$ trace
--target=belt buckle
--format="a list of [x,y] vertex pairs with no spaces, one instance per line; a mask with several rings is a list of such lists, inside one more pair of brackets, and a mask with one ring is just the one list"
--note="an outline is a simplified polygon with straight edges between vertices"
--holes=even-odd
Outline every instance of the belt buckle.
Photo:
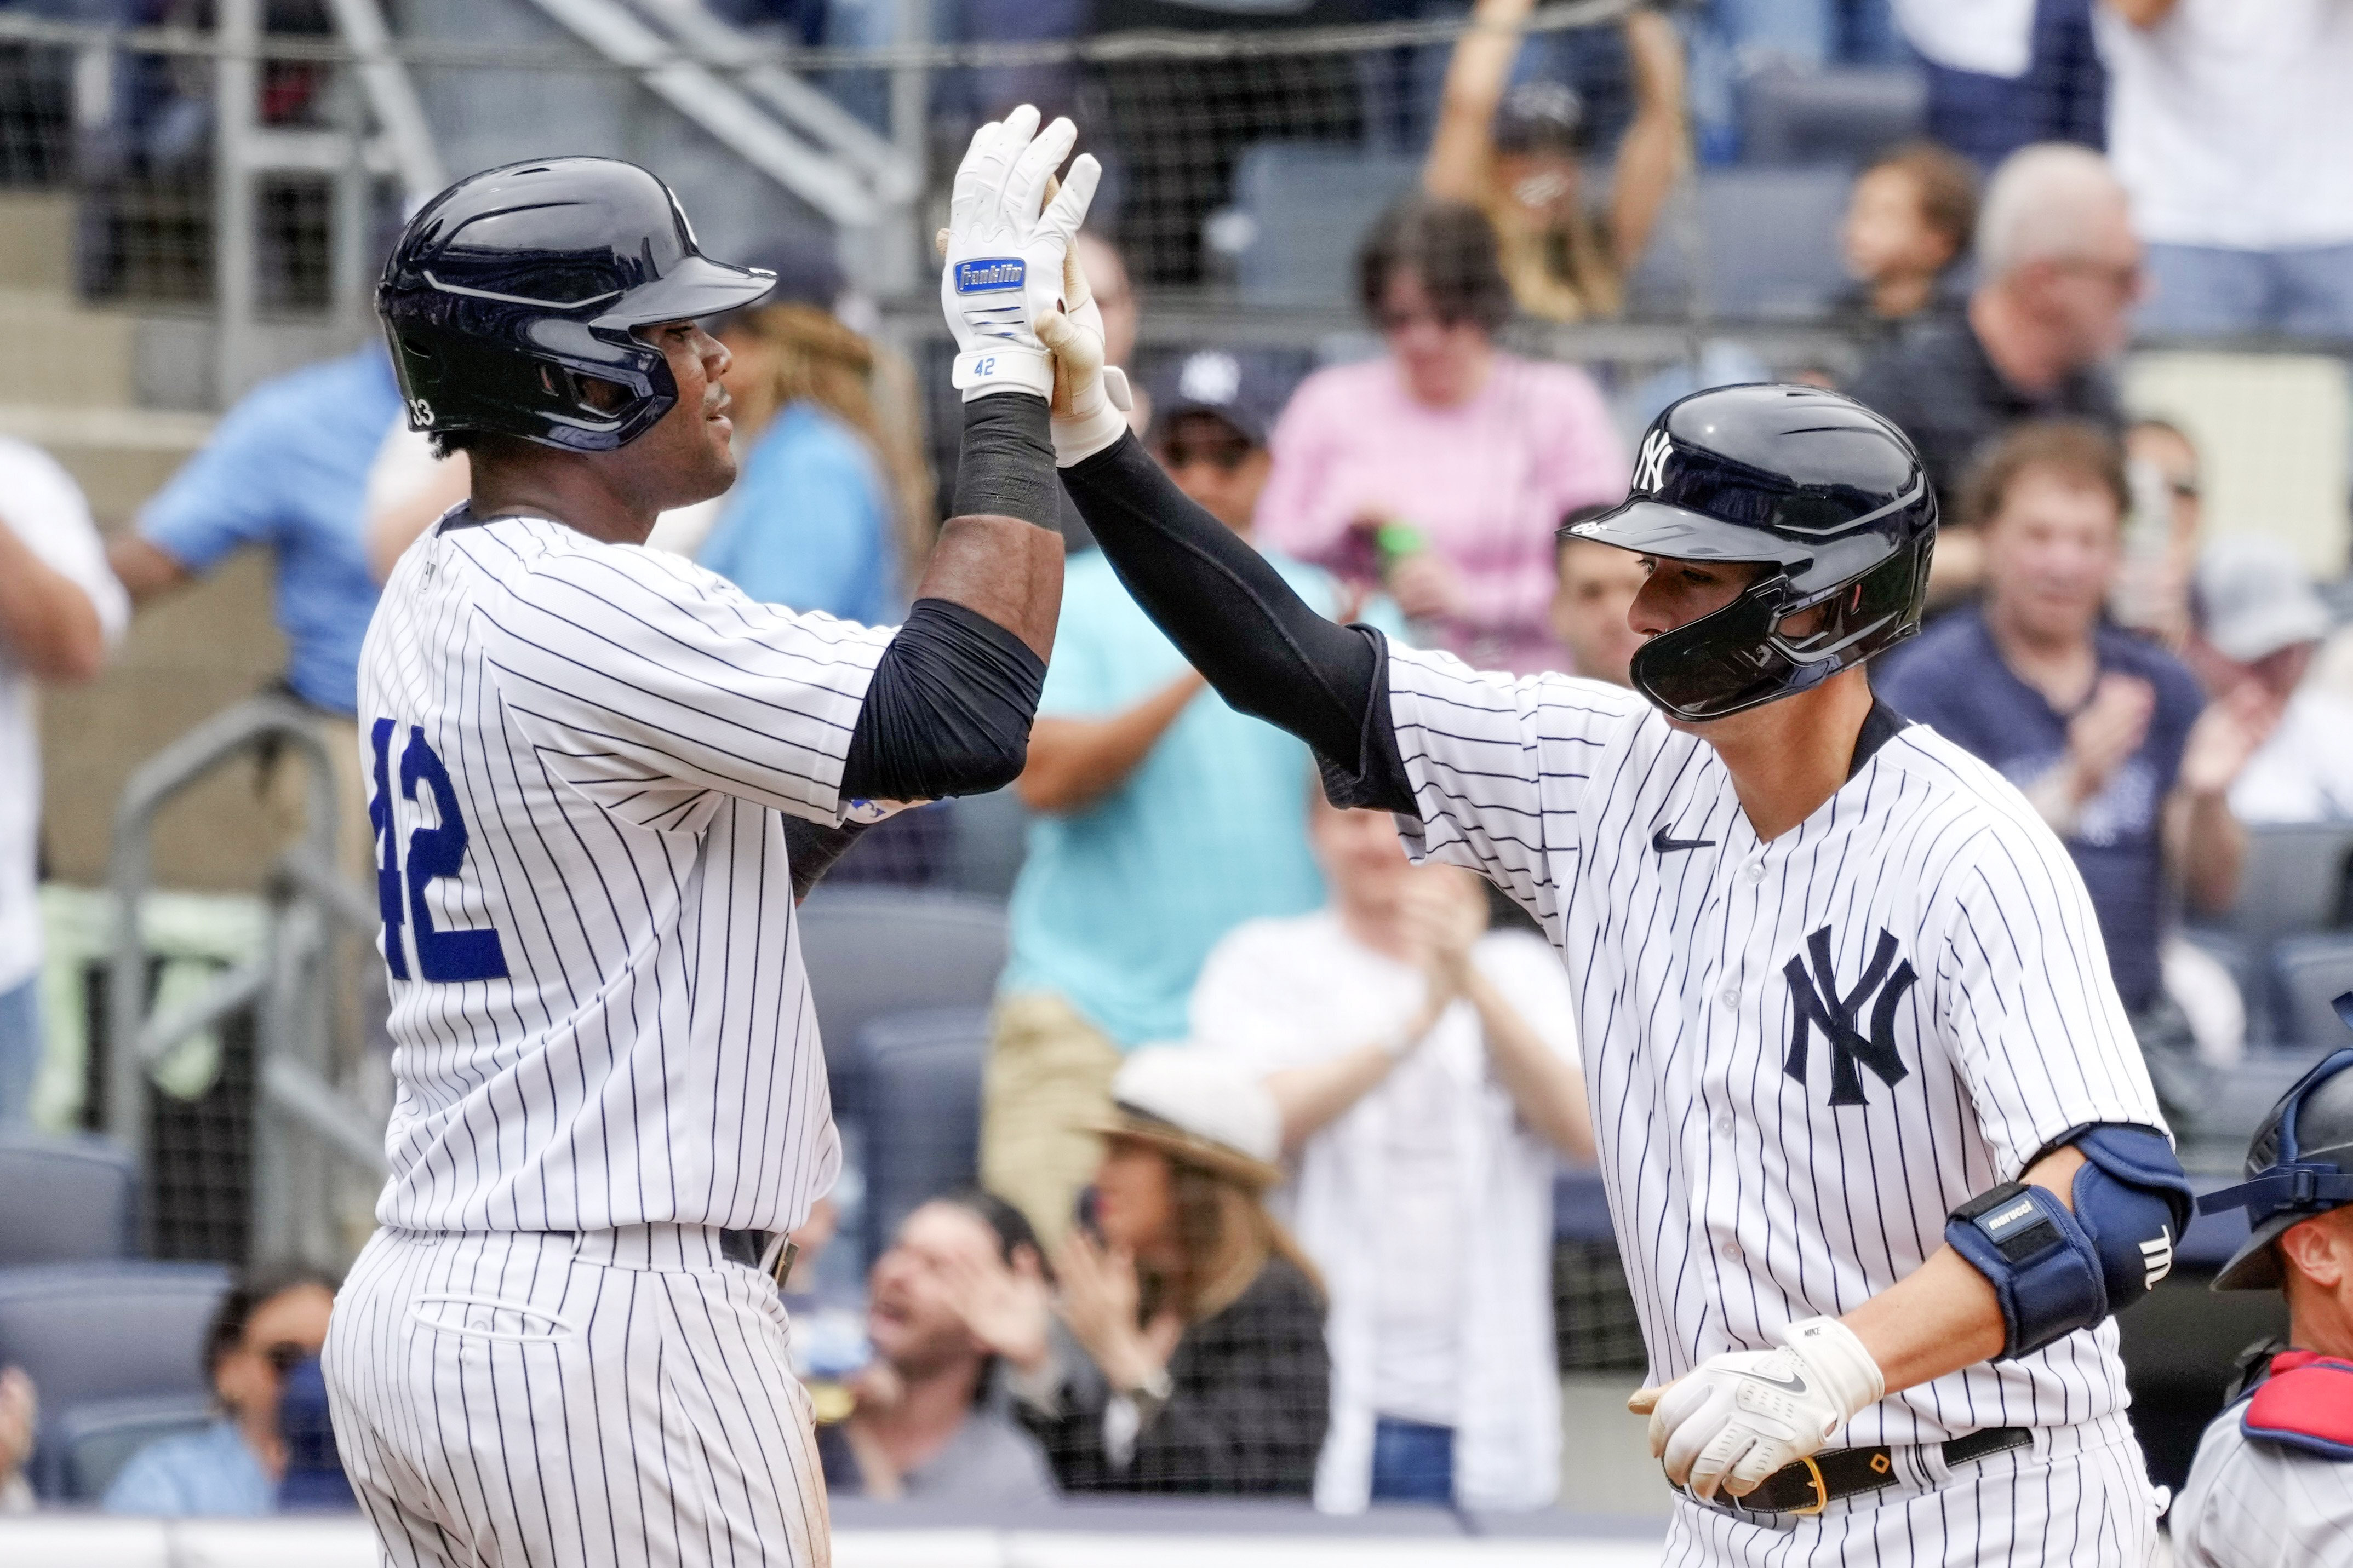
[[1810,1505],[1784,1510],[1794,1516],[1807,1517],[1823,1514],[1831,1498],[1819,1465],[1813,1457],[1809,1455],[1797,1461],[1804,1467],[1809,1479],[1814,1490],[1815,1500]]

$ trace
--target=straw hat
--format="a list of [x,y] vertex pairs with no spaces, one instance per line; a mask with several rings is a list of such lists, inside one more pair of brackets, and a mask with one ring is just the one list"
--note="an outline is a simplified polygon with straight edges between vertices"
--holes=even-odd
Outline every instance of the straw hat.
[[1209,1053],[1174,1045],[1139,1048],[1126,1058],[1112,1084],[1113,1114],[1092,1122],[1090,1130],[1149,1144],[1175,1158],[1229,1177],[1258,1189],[1281,1183],[1281,1118],[1277,1106],[1257,1078]]

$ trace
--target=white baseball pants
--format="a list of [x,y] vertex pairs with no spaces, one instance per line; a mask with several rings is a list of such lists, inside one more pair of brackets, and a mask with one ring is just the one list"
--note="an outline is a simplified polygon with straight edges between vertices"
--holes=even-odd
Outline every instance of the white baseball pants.
[[363,1251],[339,1297],[323,1357],[338,1444],[352,1483],[380,1539],[382,1561],[400,1568],[633,1568],[645,1564],[827,1568],[831,1542],[807,1394],[787,1366],[787,1318],[770,1280],[718,1255],[719,1233],[695,1226],[653,1226],[584,1233],[427,1234],[380,1231]]

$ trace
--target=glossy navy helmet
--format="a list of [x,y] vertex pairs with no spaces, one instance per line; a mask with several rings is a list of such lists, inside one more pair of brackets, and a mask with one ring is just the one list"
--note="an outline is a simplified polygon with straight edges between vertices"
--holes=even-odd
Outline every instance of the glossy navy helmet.
[[[2283,1284],[2282,1266],[2274,1244],[2282,1233],[2303,1220],[2353,1203],[2353,1047],[2337,1050],[2313,1068],[2284,1095],[2254,1135],[2246,1162],[2244,1183],[2201,1197],[2199,1211],[2209,1214],[2241,1208],[2247,1209],[2252,1233],[2214,1279],[2213,1289],[2273,1289]],[[2335,999],[2339,1016],[2353,1026],[2353,992]]]
[[[1656,705],[1690,722],[1720,718],[1808,689],[1916,632],[1925,601],[1936,520],[1935,495],[1913,444],[1893,423],[1846,396],[1810,386],[1756,384],[1715,389],[1683,397],[1661,414],[1642,438],[1629,500],[1610,512],[1565,529],[1564,533],[1662,558],[1763,564],[1765,571],[1728,606],[1649,639],[1631,660],[1631,680]],[[1793,633],[1789,617],[1820,605],[1820,624]]]
[[[511,164],[470,176],[434,197],[407,225],[386,266],[376,297],[412,430],[498,432],[574,451],[610,451],[645,433],[677,403],[678,390],[662,352],[633,335],[636,326],[708,316],[754,302],[773,287],[772,273],[717,262],[702,255],[675,195],[657,175],[627,162],[599,157],[565,157]],[[585,377],[621,390],[591,396]]]

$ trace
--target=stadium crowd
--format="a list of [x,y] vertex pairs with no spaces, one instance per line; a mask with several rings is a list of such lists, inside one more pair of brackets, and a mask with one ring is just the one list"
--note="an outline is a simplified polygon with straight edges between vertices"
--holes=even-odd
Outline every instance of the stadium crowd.
[[[2201,531],[2201,453],[2169,409],[2128,405],[2113,373],[2135,335],[2304,336],[2341,353],[2353,342],[2353,166],[2277,155],[2353,141],[2353,23],[2322,0],[2268,8],[2259,29],[2232,0],[2084,0],[2021,5],[1713,3],[1635,11],[1622,25],[1636,86],[1602,194],[1575,60],[1488,32],[1463,40],[1437,99],[1424,184],[1364,236],[1354,290],[1382,352],[1301,377],[1280,356],[1207,343],[1160,356],[1134,419],[1176,482],[1329,612],[1491,668],[1627,681],[1638,563],[1557,531],[1626,492],[1630,443],[1602,377],[1508,347],[1511,322],[1609,318],[1689,162],[1738,155],[1727,97],[1759,72],[1921,56],[1932,140],[1889,149],[1857,174],[1838,242],[1853,286],[1841,310],[1870,352],[1842,389],[1896,420],[1919,445],[1942,511],[1931,626],[1874,672],[1884,699],[1998,767],[2065,841],[2094,900],[2115,978],[2179,1131],[2200,1127],[2200,1069],[2245,1051],[2249,1006],[2184,923],[2238,900],[2249,825],[2353,820],[2353,642],[2292,551],[2264,538]],[[1563,966],[1464,872],[1409,866],[1388,817],[1326,805],[1304,745],[1219,700],[1074,530],[1058,637],[1018,795],[1029,819],[987,1049],[973,1183],[931,1195],[865,1265],[856,1364],[822,1373],[826,1476],[843,1493],[998,1504],[1072,1490],[1293,1494],[1336,1512],[1400,1500],[1509,1510],[1549,1504],[1561,1467],[1550,1210],[1556,1169],[1593,1150]],[[360,637],[390,563],[465,489],[464,455],[439,461],[407,430],[385,353],[372,345],[259,387],[105,552],[69,478],[36,448],[0,442],[0,1128],[23,1123],[39,1052],[35,685],[93,677],[132,613],[248,545],[274,553],[285,683],[347,766],[353,874],[370,873],[353,698]],[[860,329],[871,306],[807,239],[777,241],[778,293],[723,321],[744,474],[729,497],[665,519],[654,539],[766,600],[862,621],[890,621],[921,563],[934,487],[916,450],[914,372]],[[280,1401],[324,1336],[327,1279],[261,1274],[225,1300],[202,1350],[218,1419],[131,1458],[103,1505],[138,1512],[264,1513],[300,1493]],[[0,1373],[0,1509],[26,1507],[39,1391]],[[1108,235],[1086,253],[1121,358],[1136,296]],[[842,863],[845,877],[920,829],[892,825]],[[1477,0],[1479,18],[1515,26],[1530,0]]]

